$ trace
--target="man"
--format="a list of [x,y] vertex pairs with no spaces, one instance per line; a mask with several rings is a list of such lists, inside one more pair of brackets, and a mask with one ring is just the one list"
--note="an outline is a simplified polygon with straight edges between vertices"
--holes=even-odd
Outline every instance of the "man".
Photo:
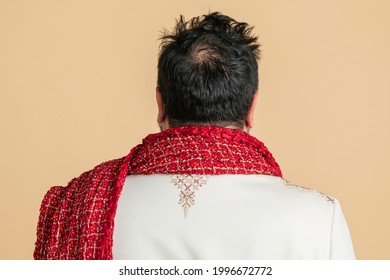
[[293,185],[284,180],[278,164],[262,142],[249,135],[257,100],[259,44],[246,23],[240,23],[220,13],[212,13],[201,17],[197,17],[187,22],[181,17],[172,33],[164,34],[158,64],[158,86],[156,92],[159,124],[162,132],[149,135],[125,157],[103,163],[71,181],[67,187],[53,187],[44,197],[40,211],[34,257],[38,259],[297,259],[354,259],[354,254],[349,232],[338,201],[319,192]]

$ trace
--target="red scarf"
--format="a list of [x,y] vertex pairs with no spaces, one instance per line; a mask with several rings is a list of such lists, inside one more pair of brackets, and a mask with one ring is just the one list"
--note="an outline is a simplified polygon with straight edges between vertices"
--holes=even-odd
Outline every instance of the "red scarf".
[[74,179],[65,187],[52,187],[47,193],[42,201],[37,229],[37,240],[35,246],[34,259],[113,259],[112,253],[114,221],[118,200],[127,175],[136,174],[206,174],[211,175],[234,174],[262,174],[276,176],[282,176],[279,166],[262,142],[242,131],[234,129],[200,126],[189,126],[170,129],[160,133],[149,135],[125,157],[105,162],[86,172]]

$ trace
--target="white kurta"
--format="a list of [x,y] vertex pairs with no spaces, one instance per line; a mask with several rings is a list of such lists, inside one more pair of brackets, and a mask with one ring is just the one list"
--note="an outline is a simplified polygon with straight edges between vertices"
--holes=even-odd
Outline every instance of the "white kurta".
[[132,175],[127,177],[118,204],[115,220],[113,253],[114,259],[355,259],[349,230],[338,201],[317,191],[293,185],[278,177],[263,175]]

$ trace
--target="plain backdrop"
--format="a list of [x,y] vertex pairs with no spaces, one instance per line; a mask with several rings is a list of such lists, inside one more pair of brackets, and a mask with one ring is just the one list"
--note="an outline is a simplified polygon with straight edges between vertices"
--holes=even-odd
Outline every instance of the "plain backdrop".
[[255,26],[254,31],[262,45],[262,58],[260,62],[260,97],[255,118],[255,127],[251,133],[265,143],[281,166],[285,178],[297,184],[316,189],[339,199],[348,223],[358,259],[390,259],[390,112],[390,1],[341,1],[337,0],[317,1],[248,1],[192,1],[174,0],[154,1],[40,0],[34,1],[0,0],[0,200],[0,259],[31,259],[34,247],[36,226],[41,199],[51,185],[66,185],[68,181],[103,161],[125,155],[148,134],[158,131],[155,100],[156,68],[159,46],[158,38],[164,28],[171,29],[181,13],[188,19],[215,10]]

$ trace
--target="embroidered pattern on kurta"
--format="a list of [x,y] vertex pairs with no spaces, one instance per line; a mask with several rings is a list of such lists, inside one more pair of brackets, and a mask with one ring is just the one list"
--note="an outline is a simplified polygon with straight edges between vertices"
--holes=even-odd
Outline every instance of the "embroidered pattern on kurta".
[[187,217],[188,211],[195,203],[195,192],[199,190],[203,185],[207,184],[207,175],[192,174],[194,175],[181,174],[176,175],[171,175],[171,183],[180,190],[180,198],[178,203],[183,207],[184,212],[184,216]]
[[327,199],[327,202],[331,202],[333,205],[335,202],[335,200],[329,196],[322,192],[317,190],[314,190],[309,188],[294,184],[289,181],[285,179],[283,179],[284,182],[286,186],[290,186],[302,189],[310,190],[314,191],[322,196]]

